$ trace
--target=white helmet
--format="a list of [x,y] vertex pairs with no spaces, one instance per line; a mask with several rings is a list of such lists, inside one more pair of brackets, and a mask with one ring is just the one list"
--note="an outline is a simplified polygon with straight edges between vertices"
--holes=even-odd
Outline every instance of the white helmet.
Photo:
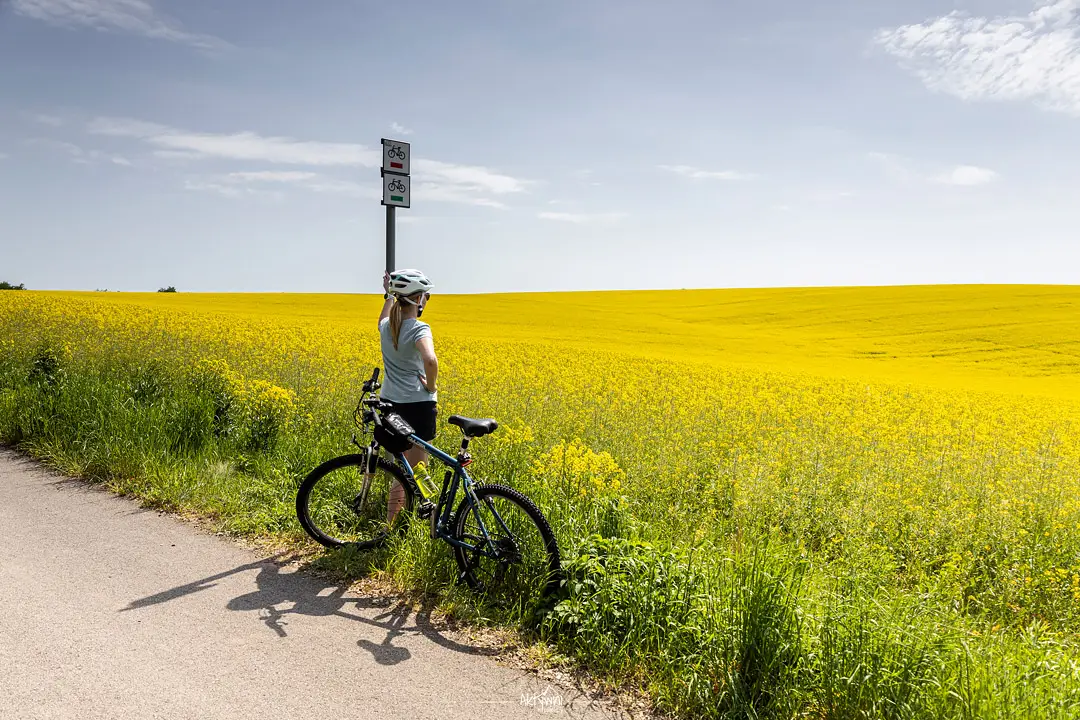
[[396,270],[390,274],[390,292],[400,297],[406,297],[422,292],[430,292],[434,287],[430,280],[419,270],[412,269]]

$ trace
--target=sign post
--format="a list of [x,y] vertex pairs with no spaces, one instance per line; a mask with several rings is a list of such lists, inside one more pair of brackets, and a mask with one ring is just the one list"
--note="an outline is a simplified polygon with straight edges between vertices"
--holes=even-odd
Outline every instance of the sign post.
[[383,190],[381,204],[386,207],[386,272],[392,272],[395,268],[396,216],[396,207],[409,208],[411,199],[411,181],[410,174],[411,146],[407,142],[382,138],[382,166],[381,171]]

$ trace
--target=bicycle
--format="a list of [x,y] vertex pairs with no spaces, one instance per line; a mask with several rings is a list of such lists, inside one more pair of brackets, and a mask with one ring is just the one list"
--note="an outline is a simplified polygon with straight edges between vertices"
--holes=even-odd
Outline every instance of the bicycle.
[[392,192],[404,192],[406,188],[403,182],[399,180],[395,179],[388,184],[388,189]]
[[403,160],[406,158],[406,154],[402,147],[397,145],[389,146],[387,152],[388,157],[392,159],[396,157],[398,159]]
[[[514,488],[501,484],[477,484],[466,470],[473,460],[468,451],[470,441],[493,433],[498,427],[496,420],[450,416],[447,422],[460,428],[463,436],[457,456],[452,456],[420,438],[390,404],[373,395],[380,387],[378,366],[365,384],[352,419],[360,431],[372,431],[372,441],[364,447],[353,434],[352,442],[362,452],[331,458],[310,472],[300,486],[295,503],[300,524],[313,539],[330,549],[351,545],[362,551],[384,546],[392,535],[403,533],[411,515],[428,522],[430,537],[451,545],[458,570],[457,580],[475,591],[495,597],[500,595],[529,604],[549,596],[559,585],[561,566],[558,546],[547,519],[533,501]],[[433,481],[419,481],[403,453],[411,445],[421,446],[446,469],[441,487],[436,494]],[[390,518],[387,505],[390,489],[396,480],[405,490],[405,501],[400,511]],[[463,495],[456,510],[452,509],[460,490]],[[388,452],[391,460],[380,455],[380,448]],[[526,536],[536,542],[526,547]]]

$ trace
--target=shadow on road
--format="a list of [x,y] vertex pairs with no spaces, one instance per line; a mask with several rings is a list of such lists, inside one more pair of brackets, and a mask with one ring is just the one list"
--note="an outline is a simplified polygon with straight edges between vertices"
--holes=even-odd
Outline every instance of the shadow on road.
[[219,580],[248,571],[257,570],[255,581],[257,589],[231,599],[225,606],[231,611],[258,612],[263,622],[280,637],[287,637],[288,616],[295,615],[315,617],[334,616],[352,620],[385,630],[387,635],[378,645],[365,637],[357,641],[358,647],[371,653],[376,662],[383,665],[395,665],[411,658],[408,648],[395,646],[392,641],[403,635],[419,634],[445,648],[470,655],[494,655],[499,651],[460,643],[442,634],[431,619],[433,603],[426,601],[415,611],[406,601],[387,597],[348,597],[348,586],[306,573],[281,571],[291,558],[286,554],[281,553],[268,559],[252,562],[133,601],[119,612],[138,610],[184,597],[216,586]]

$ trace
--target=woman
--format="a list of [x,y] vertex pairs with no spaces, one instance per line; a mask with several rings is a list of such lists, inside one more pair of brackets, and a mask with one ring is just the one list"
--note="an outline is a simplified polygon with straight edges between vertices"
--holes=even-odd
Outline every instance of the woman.
[[[408,269],[383,274],[384,305],[379,317],[378,327],[380,332],[384,377],[379,399],[392,404],[395,411],[413,427],[418,437],[430,442],[436,434],[438,360],[435,354],[430,326],[419,320],[428,301],[433,285],[421,271]],[[404,503],[404,488],[395,480],[388,497],[387,520],[390,524]],[[427,460],[427,452],[421,447],[411,446],[404,454],[411,467]]]

